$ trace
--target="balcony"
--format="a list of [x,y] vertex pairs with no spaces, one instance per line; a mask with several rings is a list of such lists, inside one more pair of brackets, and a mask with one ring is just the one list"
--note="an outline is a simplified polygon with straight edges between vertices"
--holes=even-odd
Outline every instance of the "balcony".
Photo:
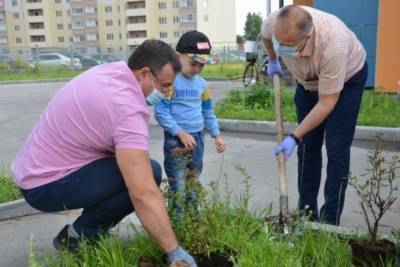
[[45,29],[29,29],[29,35],[34,36],[42,36],[46,35]]
[[127,17],[136,16],[142,16],[146,15],[146,8],[134,8],[130,9],[126,9],[126,15]]
[[127,42],[129,46],[133,46],[142,44],[147,38],[143,37],[139,37],[141,38],[127,38]]
[[29,10],[30,9],[42,9],[43,7],[43,2],[28,2],[25,4],[25,8]]
[[126,25],[128,33],[130,31],[146,31],[146,25],[148,24],[144,23],[130,23]]
[[44,22],[44,16],[28,16],[27,18],[27,22],[30,23],[40,22]]

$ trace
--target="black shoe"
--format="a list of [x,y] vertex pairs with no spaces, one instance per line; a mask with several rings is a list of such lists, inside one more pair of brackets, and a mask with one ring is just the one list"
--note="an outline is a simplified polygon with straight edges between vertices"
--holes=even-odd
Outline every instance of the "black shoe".
[[53,240],[53,244],[56,249],[59,250],[65,250],[69,252],[77,252],[79,248],[80,239],[75,237],[72,237],[68,235],[68,229],[69,225],[65,225],[64,227],[59,233]]

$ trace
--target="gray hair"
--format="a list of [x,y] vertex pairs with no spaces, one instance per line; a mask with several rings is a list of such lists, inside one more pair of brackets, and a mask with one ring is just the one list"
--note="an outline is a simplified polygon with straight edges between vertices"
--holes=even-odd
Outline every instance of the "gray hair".
[[277,18],[277,22],[279,22],[280,29],[285,33],[289,32],[294,27],[297,32],[300,39],[304,39],[311,29],[313,24],[312,16],[304,9],[299,6],[295,5],[289,5],[282,8],[279,12]]

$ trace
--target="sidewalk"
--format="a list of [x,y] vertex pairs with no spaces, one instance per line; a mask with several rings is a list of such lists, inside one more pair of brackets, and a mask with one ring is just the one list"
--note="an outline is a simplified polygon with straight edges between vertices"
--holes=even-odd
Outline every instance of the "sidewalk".
[[[236,164],[246,167],[248,174],[252,177],[251,182],[252,186],[250,204],[252,209],[260,210],[266,207],[269,203],[273,203],[273,213],[277,215],[279,198],[278,185],[278,176],[277,163],[271,152],[275,144],[275,135],[225,132],[225,139],[228,147],[225,154],[217,154],[214,147],[213,141],[210,137],[206,138],[204,170],[200,178],[203,185],[207,187],[211,181],[222,181],[225,172],[231,188],[237,194],[242,192],[244,187],[242,183],[244,178],[234,169]],[[35,254],[50,253],[55,253],[51,243],[53,238],[66,223],[70,223],[79,215],[78,210],[66,213],[46,214],[44,213],[0,221],[0,267],[7,266],[27,266],[29,246],[29,238],[32,237]],[[355,227],[363,223],[362,215],[358,213],[360,210],[357,196],[352,188],[348,187],[345,207],[343,212],[341,225],[345,227]],[[289,207],[293,210],[296,206],[297,196],[296,156],[287,162],[287,169],[289,200]],[[364,147],[352,146],[351,169],[354,176],[363,173],[366,167],[366,157],[368,149]],[[151,140],[150,149],[152,157],[162,163],[162,148],[163,138],[161,127],[153,125],[151,129]],[[383,223],[399,229],[400,221],[396,213],[388,213]],[[125,220],[119,227],[121,236],[129,236],[128,221]],[[390,233],[391,227],[382,227],[381,230],[386,233]],[[322,204],[322,188],[321,186],[319,203]],[[137,221],[134,216],[128,216],[129,220]],[[399,201],[397,203],[396,210],[400,207]],[[326,154],[323,162],[326,164]]]

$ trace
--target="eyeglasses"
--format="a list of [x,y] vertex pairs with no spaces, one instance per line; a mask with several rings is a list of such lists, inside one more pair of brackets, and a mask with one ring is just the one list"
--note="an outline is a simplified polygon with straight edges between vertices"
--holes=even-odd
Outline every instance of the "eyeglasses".
[[162,88],[166,89],[171,87],[173,85],[170,83],[161,83],[154,71],[151,68],[150,71],[155,80],[155,82],[161,86]]

